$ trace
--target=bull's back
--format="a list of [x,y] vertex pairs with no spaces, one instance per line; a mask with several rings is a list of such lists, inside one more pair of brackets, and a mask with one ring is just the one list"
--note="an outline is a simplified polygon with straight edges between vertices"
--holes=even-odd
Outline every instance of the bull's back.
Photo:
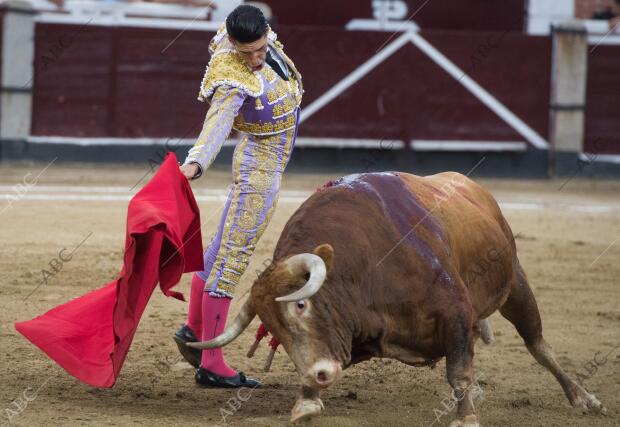
[[451,249],[451,262],[466,286],[470,289],[473,303],[479,313],[485,313],[503,300],[507,295],[506,281],[515,266],[516,255],[512,233],[495,199],[485,188],[463,175],[455,172],[447,172],[425,177],[402,173],[400,177],[406,182],[410,191],[426,208],[444,230]]
[[398,174],[407,184],[408,189],[433,216],[445,224],[446,229],[458,229],[461,236],[471,234],[468,229],[475,230],[482,225],[486,227],[495,225],[503,227],[505,221],[497,202],[488,190],[462,174],[454,172],[445,172],[424,177],[405,173]]
[[[495,304],[494,299],[502,297],[503,292],[495,288],[501,285],[500,273],[485,275],[487,280],[469,284],[466,275],[490,250],[504,250],[503,265],[496,264],[497,270],[507,271],[514,257],[510,230],[493,196],[484,188],[462,174],[447,172],[425,177],[399,172],[382,172],[346,176],[333,184],[337,187],[343,187],[375,205],[382,216],[379,220],[389,223],[393,234],[389,237],[391,250],[377,255],[385,269],[392,262],[391,268],[401,268],[401,254],[416,263],[416,270],[427,272],[429,280],[434,283],[433,277],[458,274],[470,289],[478,311],[484,311]],[[371,229],[367,233],[376,233]]]

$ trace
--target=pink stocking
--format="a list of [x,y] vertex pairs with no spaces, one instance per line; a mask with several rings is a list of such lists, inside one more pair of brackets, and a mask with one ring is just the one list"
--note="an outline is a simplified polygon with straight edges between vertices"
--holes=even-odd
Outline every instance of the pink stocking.
[[[208,292],[204,292],[202,298],[202,317],[203,323],[201,341],[207,341],[219,335],[224,331],[227,319],[229,309],[232,299],[225,297],[221,298],[210,296]],[[221,347],[220,349],[204,350],[202,352],[201,367],[206,369],[217,375],[225,377],[231,377],[237,374],[224,360]]]
[[192,331],[199,340],[202,329],[202,300],[204,292],[205,281],[200,278],[198,274],[194,273],[192,280],[188,313],[186,324]]

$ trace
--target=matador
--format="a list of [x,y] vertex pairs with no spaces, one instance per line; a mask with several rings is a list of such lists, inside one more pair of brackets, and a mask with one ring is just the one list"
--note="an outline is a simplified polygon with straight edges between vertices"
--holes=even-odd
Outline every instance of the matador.
[[260,383],[229,367],[223,357],[221,349],[202,351],[188,348],[185,343],[199,340],[206,341],[219,335],[224,329],[231,300],[258,241],[269,223],[277,203],[282,175],[288,163],[295,144],[303,89],[300,75],[259,9],[249,5],[241,5],[233,11],[209,44],[210,60],[200,87],[198,99],[210,103],[202,129],[196,143],[190,150],[181,168],[182,173],[189,179],[197,179],[208,169],[233,128],[243,134],[234,151],[232,168],[233,180],[217,231],[204,253],[204,270],[193,275],[187,321],[173,336],[184,358],[197,369],[195,379],[198,385],[208,387],[259,387]]

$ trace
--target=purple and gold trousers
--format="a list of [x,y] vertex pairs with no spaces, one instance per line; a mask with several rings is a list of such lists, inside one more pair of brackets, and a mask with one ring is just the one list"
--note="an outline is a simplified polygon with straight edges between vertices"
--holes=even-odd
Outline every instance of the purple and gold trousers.
[[233,182],[224,207],[217,232],[204,253],[204,271],[196,273],[205,281],[205,291],[216,297],[233,297],[235,289],[247,267],[256,245],[270,221],[277,204],[282,176],[294,147],[297,130],[297,127],[278,134],[262,137],[246,133],[234,150],[232,170]]

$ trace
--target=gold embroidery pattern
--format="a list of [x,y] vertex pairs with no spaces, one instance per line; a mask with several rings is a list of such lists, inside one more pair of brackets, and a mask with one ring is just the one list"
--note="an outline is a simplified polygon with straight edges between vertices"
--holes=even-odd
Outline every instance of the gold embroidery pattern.
[[272,68],[268,66],[264,66],[262,70],[261,71],[265,79],[271,84],[276,80],[277,76],[275,72]]
[[284,152],[282,157],[282,161],[281,165],[280,165],[282,169],[280,172],[284,172],[284,169],[288,162],[292,153],[292,149],[291,148],[295,134],[294,130],[289,130],[286,135],[287,141],[285,145]]
[[246,267],[249,262],[249,257],[246,255],[240,254],[240,256],[235,260],[236,259],[231,259],[228,264],[232,270],[242,272],[240,271],[244,271]]
[[222,44],[223,46],[229,42],[225,38],[226,34],[227,36],[226,24],[224,21],[220,26],[215,36],[211,40],[209,47],[209,51],[212,55],[217,49],[218,45]]
[[256,110],[263,110],[264,108],[264,107],[261,102],[261,98],[256,98],[255,107]]
[[232,285],[225,283],[221,280],[218,284],[217,288],[218,292],[222,293],[231,297],[234,295],[234,291],[235,287]]
[[278,157],[277,153],[273,152],[271,152],[262,160],[260,166],[261,168],[266,170],[273,171],[277,168],[278,161]]
[[292,95],[285,98],[282,103],[276,104],[273,108],[273,118],[276,119],[280,118],[293,112],[297,106],[295,101]]
[[267,190],[271,185],[271,174],[267,172],[262,170],[258,170],[250,176],[250,185],[258,191],[263,192]]
[[258,76],[249,70],[243,61],[236,53],[223,50],[215,53],[208,64],[200,89],[198,99],[203,102],[210,97],[218,86],[223,85],[227,85],[239,88],[251,97],[258,97],[262,94],[264,89],[263,82]]
[[255,212],[245,210],[240,213],[238,220],[238,225],[242,228],[247,230],[251,230],[256,226],[257,218]]
[[264,205],[264,200],[262,196],[259,194],[255,193],[253,194],[247,194],[245,199],[245,203],[244,204],[246,209],[250,211],[261,211]]
[[[278,203],[279,197],[279,191],[281,179],[281,176],[290,157],[292,143],[294,135],[294,130],[288,130],[285,137],[286,141],[282,155],[282,160],[279,164],[279,168],[276,172],[276,180],[275,185],[272,183],[277,190],[275,194],[271,205],[265,215],[263,222],[257,227],[257,238],[252,240],[251,244],[258,240],[262,236],[268,225]],[[279,142],[278,140],[283,136],[277,135],[264,142],[272,146],[277,146]]]
[[[257,237],[260,238],[264,232],[268,225],[278,203],[279,197],[279,191],[274,195],[272,203],[266,213],[263,221],[257,229]],[[278,176],[278,189],[279,187],[279,183],[280,179]],[[257,238],[253,242],[258,240]]]
[[235,120],[234,125],[234,129],[256,135],[266,135],[283,132],[296,126],[296,119],[295,115],[289,115],[286,119],[278,120],[274,123],[267,122],[249,123],[245,122],[245,121],[240,113]]
[[240,279],[241,275],[232,271],[225,269],[222,274],[222,278],[223,278],[236,284]]
[[[209,120],[210,116],[206,116],[204,126],[200,133],[195,144],[190,150],[188,154],[188,159],[193,160],[197,160],[208,138],[215,133],[216,134],[222,131],[223,121]],[[215,105],[221,110],[226,110],[233,99],[236,89],[233,89],[223,102],[219,93],[215,95],[212,100]],[[211,150],[203,160],[207,165],[211,164],[218,152]]]
[[279,85],[272,89],[268,90],[267,95],[267,97],[269,105],[273,104],[287,95],[288,92],[285,84],[279,84]]
[[243,232],[242,231],[237,229],[238,230],[234,230],[232,234],[231,239],[237,246],[242,247],[245,245],[247,239],[247,235]]
[[[267,227],[278,203],[279,197],[279,190],[274,196],[272,203],[265,215],[263,222],[259,226],[257,230],[257,236],[261,237]],[[279,189],[280,179],[278,175],[278,187]]]
[[280,133],[272,136],[261,138],[259,140],[260,144],[257,148],[256,158],[258,162],[257,168],[263,170],[270,172],[274,172],[277,168],[278,162],[278,157],[280,150],[273,148],[279,146],[282,137]]
[[[233,169],[235,176],[235,186],[233,199],[230,204],[228,212],[225,219],[225,222],[222,234],[222,240],[217,255],[206,284],[210,286],[214,280],[220,265],[227,256],[227,240],[230,235],[230,230],[232,226],[237,209],[240,192],[238,185],[237,179],[239,172],[242,158],[245,157],[244,152],[249,142],[249,139],[246,135],[238,145],[235,151],[240,150],[239,152],[234,152],[233,165]],[[231,296],[234,288],[227,289],[221,287],[225,284],[220,282],[218,285],[218,289],[222,288],[225,292],[229,292]]]
[[[235,151],[233,168],[235,179],[235,194],[230,208],[233,213],[227,215],[224,234],[214,269],[221,265],[220,271],[221,276],[216,285],[216,292],[230,296],[234,295],[236,286],[240,281],[249,264],[250,257],[255,249],[256,245],[269,224],[278,203],[282,173],[290,156],[295,132],[293,128],[285,133],[262,138],[244,136]],[[240,167],[252,158],[270,162],[281,154],[282,159],[273,170],[267,171],[260,166],[245,173],[240,172]],[[213,280],[217,273],[212,272],[208,284],[213,285]],[[239,194],[245,194],[245,199],[241,205]],[[267,198],[272,198],[271,204],[267,205]],[[235,222],[228,221],[233,218]],[[262,216],[262,221],[257,223]],[[220,255],[227,257],[222,259]]]

